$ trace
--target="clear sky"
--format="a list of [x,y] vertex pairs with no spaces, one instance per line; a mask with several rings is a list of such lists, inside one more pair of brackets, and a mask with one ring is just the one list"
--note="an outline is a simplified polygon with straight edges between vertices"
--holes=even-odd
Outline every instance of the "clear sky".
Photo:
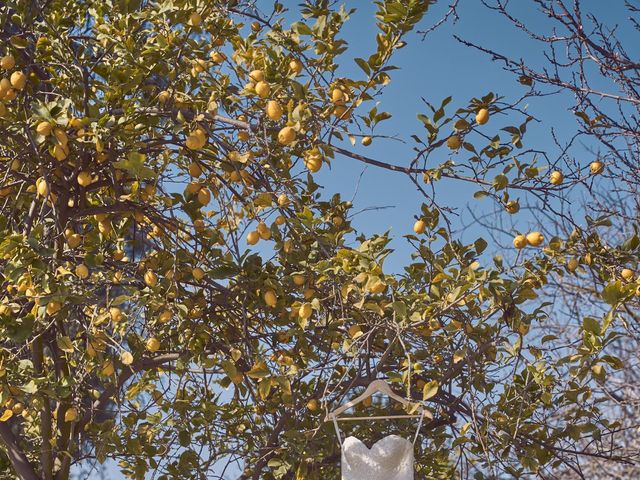
[[[458,10],[461,19],[456,23],[446,23],[422,41],[422,35],[414,33],[408,37],[408,46],[398,52],[392,63],[401,69],[392,73],[392,81],[381,100],[380,109],[393,113],[393,119],[382,123],[376,134],[395,135],[408,140],[412,134],[424,137],[424,130],[415,115],[427,110],[419,98],[423,97],[434,104],[453,94],[453,106],[465,106],[470,98],[482,96],[491,91],[512,100],[517,98],[525,91],[512,74],[505,72],[487,56],[460,44],[453,38],[454,34],[517,58],[524,57],[533,64],[542,60],[540,46],[530,41],[498,15],[482,6],[480,0],[461,0]],[[327,197],[336,192],[349,199],[354,196],[355,211],[375,207],[390,207],[363,212],[353,221],[357,229],[368,234],[390,230],[395,238],[392,245],[396,250],[387,263],[386,271],[400,271],[407,262],[410,251],[402,236],[410,233],[422,200],[414,185],[404,175],[370,167],[351,159],[337,156],[330,170],[325,168],[317,176],[317,182],[323,186]],[[575,118],[570,109],[573,100],[568,96],[555,96],[532,100],[528,108],[534,116],[551,122],[531,125],[525,140],[526,146],[543,150],[552,148],[549,132],[551,124],[561,137],[575,130]],[[346,6],[359,8],[346,27],[345,36],[351,47],[341,63],[341,76],[357,76],[359,71],[351,58],[370,55],[375,41],[374,4],[369,0],[349,0]],[[472,194],[477,188],[456,182],[441,182],[437,189],[439,203],[459,209],[460,216],[452,219],[463,241],[472,241],[483,233],[481,228],[471,225],[468,207],[481,214],[494,207],[493,202],[473,200]],[[405,166],[411,158],[413,144],[389,140],[376,140],[369,148],[348,146],[354,150],[383,161]],[[599,18],[615,23],[625,19],[622,0],[585,0],[584,4],[595,11]],[[510,2],[516,12],[534,28],[549,29],[546,20],[532,11],[532,1],[519,0]],[[448,8],[450,0],[433,5],[419,29],[424,29],[439,19]],[[515,227],[526,231],[532,218],[524,213],[517,216]],[[113,467],[108,467],[107,478],[118,480],[122,478]],[[299,2],[295,0],[280,0],[293,10],[292,19]],[[507,125],[507,120],[496,117],[489,123],[501,126]],[[271,5],[271,1],[261,0],[264,5]],[[585,165],[592,160],[586,156]]]

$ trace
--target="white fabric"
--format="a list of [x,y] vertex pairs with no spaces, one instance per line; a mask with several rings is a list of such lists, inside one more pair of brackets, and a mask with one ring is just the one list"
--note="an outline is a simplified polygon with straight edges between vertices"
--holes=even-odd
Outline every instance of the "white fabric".
[[388,435],[377,442],[369,449],[362,441],[352,436],[346,438],[342,444],[341,452],[342,480],[414,480],[414,460],[413,445],[411,441],[397,435]]

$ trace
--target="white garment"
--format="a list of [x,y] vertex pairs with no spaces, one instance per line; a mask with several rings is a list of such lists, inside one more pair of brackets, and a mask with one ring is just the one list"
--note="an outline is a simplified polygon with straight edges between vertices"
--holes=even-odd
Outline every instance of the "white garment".
[[351,436],[342,441],[336,417],[332,418],[341,449],[341,464],[342,480],[414,480],[414,455],[413,448],[421,428],[424,416],[424,410],[422,410],[417,429],[412,442],[404,438],[394,434],[386,436],[374,444],[370,449],[360,440],[355,437]]
[[370,449],[360,440],[352,436],[346,438],[342,444],[341,466],[342,480],[414,480],[414,463],[413,444],[408,440],[397,435],[389,435],[376,442]]

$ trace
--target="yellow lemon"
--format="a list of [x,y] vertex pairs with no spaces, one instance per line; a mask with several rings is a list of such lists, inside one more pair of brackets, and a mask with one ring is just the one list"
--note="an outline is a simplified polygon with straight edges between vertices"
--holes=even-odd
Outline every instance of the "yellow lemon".
[[422,234],[425,232],[426,228],[426,223],[422,220],[417,220],[414,224],[413,229],[416,234]]
[[36,127],[36,131],[39,135],[46,136],[50,135],[52,131],[52,126],[50,122],[46,121],[43,121],[38,123]]
[[289,145],[295,141],[296,137],[296,131],[292,126],[288,126],[281,129],[278,134],[278,143],[285,145]]
[[489,119],[490,115],[488,109],[484,108],[482,108],[477,112],[476,117],[476,123],[480,125],[483,125],[487,123]]
[[152,288],[156,286],[158,282],[158,278],[154,271],[150,271],[152,270],[147,270],[144,275],[143,277],[145,284]]
[[17,71],[12,74],[10,78],[10,82],[13,88],[17,90],[22,90],[26,85],[27,80],[27,76],[21,71]]
[[370,136],[366,136],[361,139],[361,144],[366,147],[367,146],[371,145],[372,141],[372,137]]
[[634,278],[634,274],[633,270],[626,268],[621,271],[621,277],[625,280],[629,281],[633,279]]
[[15,66],[15,59],[13,55],[8,54],[8,55],[3,56],[0,60],[0,67],[4,69],[5,70],[10,70],[14,68]]
[[513,243],[514,247],[518,249],[521,249],[527,246],[528,242],[527,241],[527,237],[524,235],[518,235],[514,238]]
[[553,171],[550,175],[550,183],[553,185],[559,185],[563,182],[564,178],[562,172],[558,171]]
[[602,173],[604,169],[604,164],[599,161],[595,161],[590,164],[590,172],[595,175]]
[[267,82],[263,81],[259,81],[255,86],[255,90],[259,97],[263,98],[263,99],[268,97],[270,95],[271,91],[270,85]]
[[253,245],[257,244],[260,239],[260,234],[256,231],[252,231],[247,234],[247,242],[249,245]]
[[154,353],[158,351],[160,349],[161,345],[159,340],[155,337],[150,337],[146,342],[145,347],[146,345],[146,348],[149,352]]
[[265,304],[271,308],[275,308],[277,304],[277,298],[276,294],[273,290],[269,289],[264,293],[263,298],[265,302]]
[[121,321],[123,318],[123,314],[120,308],[116,307],[110,307],[109,312],[110,317],[112,322],[116,323]]
[[275,100],[272,100],[267,103],[266,112],[267,116],[272,120],[277,121],[282,117],[283,111],[281,106],[279,102]]
[[301,61],[297,59],[294,59],[290,61],[289,66],[289,70],[297,75],[301,73],[303,69],[303,65]]
[[544,237],[541,232],[539,232],[535,231],[528,234],[527,233],[526,239],[528,244],[535,247],[542,245],[544,241]]
[[261,70],[253,70],[249,73],[249,77],[253,82],[257,83],[263,81],[265,77],[264,72]]
[[81,279],[85,279],[89,277],[89,270],[87,266],[83,264],[80,264],[76,266],[75,271],[76,276]]
[[89,186],[92,182],[92,177],[90,173],[86,171],[81,171],[77,176],[77,180],[78,184],[84,187],[85,187]]

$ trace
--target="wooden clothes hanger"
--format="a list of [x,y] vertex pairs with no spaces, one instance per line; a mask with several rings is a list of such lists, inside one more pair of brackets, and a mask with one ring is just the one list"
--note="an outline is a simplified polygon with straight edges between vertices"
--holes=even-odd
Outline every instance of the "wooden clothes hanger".
[[[431,413],[420,404],[413,402],[402,397],[393,392],[387,381],[378,379],[371,382],[364,392],[361,395],[328,413],[325,418],[325,422],[334,421],[375,420],[393,419],[402,418],[417,418],[426,416],[432,418]],[[339,418],[337,417],[350,408],[360,403],[376,393],[382,393],[406,406],[417,406],[416,410],[418,414],[395,415],[385,416],[351,417]]]

